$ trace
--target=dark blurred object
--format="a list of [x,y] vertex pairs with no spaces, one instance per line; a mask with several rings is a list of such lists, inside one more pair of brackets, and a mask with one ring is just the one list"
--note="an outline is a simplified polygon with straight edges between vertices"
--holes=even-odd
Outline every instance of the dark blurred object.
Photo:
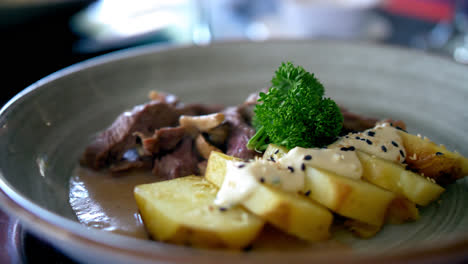
[[44,263],[65,264],[76,264],[78,263],[64,255],[59,251],[50,245],[39,238],[27,232],[22,231],[22,252],[23,262],[29,264],[40,264]]
[[49,263],[60,264],[58,263],[69,264],[74,264],[76,263],[48,244],[39,238],[29,233],[22,227],[17,219],[10,217],[0,210],[0,248],[2,249],[0,252],[0,263],[5,263],[18,264],[25,263],[30,264]]
[[21,229],[18,220],[8,216],[6,213],[0,211],[0,244],[1,248],[0,255],[0,263],[22,263],[22,257],[19,251],[21,247],[21,238],[20,231]]
[[20,0],[2,0],[0,3],[0,30],[20,24],[28,23],[41,17],[55,13],[60,13],[69,10],[79,8],[93,1],[90,0]]
[[76,41],[76,36],[70,34],[68,23],[70,16],[89,4],[91,0],[47,1],[10,1],[6,0],[0,3],[0,33],[2,41],[0,43],[2,70],[2,80],[0,99],[0,104],[4,103],[18,92],[39,79],[51,73],[78,61],[83,58],[72,53],[72,43]]

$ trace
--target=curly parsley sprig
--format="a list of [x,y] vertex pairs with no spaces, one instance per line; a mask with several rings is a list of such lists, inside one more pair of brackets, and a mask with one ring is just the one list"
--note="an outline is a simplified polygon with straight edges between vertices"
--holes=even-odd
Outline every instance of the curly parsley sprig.
[[315,147],[321,147],[329,144],[336,138],[342,129],[343,121],[343,117],[339,108],[333,100],[324,97],[324,87],[313,75],[300,66],[295,67],[290,61],[282,64],[275,73],[275,75],[271,81],[272,85],[267,93],[260,93],[258,103],[254,110],[254,117],[253,122],[256,129],[256,134],[248,141],[247,148],[259,151],[264,151],[269,143],[284,146],[290,149],[298,146],[306,148]]

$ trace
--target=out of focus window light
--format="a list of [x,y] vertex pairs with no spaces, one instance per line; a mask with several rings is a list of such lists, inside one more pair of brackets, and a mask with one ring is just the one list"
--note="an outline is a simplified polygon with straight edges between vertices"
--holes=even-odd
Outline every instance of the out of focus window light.
[[374,40],[381,39],[390,34],[390,26],[387,21],[371,11],[385,0],[254,0],[217,0],[210,3],[211,32],[215,40],[221,39],[226,40],[248,39],[254,41],[263,41],[269,39],[283,39],[324,38],[370,39]]
[[79,49],[90,52],[108,48],[116,48],[120,45],[132,45],[132,43],[150,42],[159,36],[161,40],[175,43],[188,42],[192,41],[193,26],[198,19],[197,2],[192,0],[134,0],[130,1],[122,0],[101,0],[94,3],[84,10],[76,15],[72,20],[72,28],[83,37],[84,41],[80,43]]

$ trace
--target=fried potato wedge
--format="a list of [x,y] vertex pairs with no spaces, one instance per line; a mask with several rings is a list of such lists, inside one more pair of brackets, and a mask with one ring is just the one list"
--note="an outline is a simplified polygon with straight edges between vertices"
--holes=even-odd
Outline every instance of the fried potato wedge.
[[333,211],[339,214],[364,223],[375,226],[381,226],[384,222],[386,212],[392,200],[396,198],[395,194],[387,190],[385,190],[372,184],[361,180],[357,180],[342,176],[323,170],[307,166],[305,176],[305,192],[309,193],[309,197]]
[[[409,221],[414,221],[419,219],[419,213],[418,209],[414,203],[410,201],[403,197],[399,197],[392,200],[387,210],[385,222],[391,224],[402,224]],[[357,237],[368,239],[374,236],[381,230],[382,226],[378,226],[369,224],[353,219],[349,219],[344,222],[344,226]]]
[[[263,184],[262,184],[241,204],[254,214],[260,217],[284,232],[307,241],[319,241],[329,239],[329,229],[332,223],[333,217],[330,211],[324,207],[298,194],[288,193]],[[226,172],[226,162],[236,159],[218,152],[212,152],[209,159],[205,176],[206,179],[218,186],[222,186]]]
[[414,221],[419,219],[419,211],[416,204],[403,197],[398,197],[391,202],[387,211],[386,222],[393,224],[401,224],[410,221]]
[[215,207],[213,202],[216,196],[217,187],[199,176],[188,176],[172,180],[136,186],[134,190],[134,195],[143,220],[148,231],[154,239],[173,243],[198,247],[221,248],[228,248],[239,249],[247,246],[256,238],[264,225],[264,221],[240,207],[235,207],[228,209]]
[[402,166],[359,151],[357,151],[358,158],[360,159],[363,169],[363,173],[362,177],[369,182],[400,195],[421,206],[425,206],[439,198],[445,189],[426,178],[413,172],[407,170]]
[[405,161],[410,168],[427,177],[433,178],[438,184],[447,184],[468,175],[468,159],[457,153],[448,151],[445,147],[438,145],[426,138],[410,134],[403,131],[398,131],[406,151],[406,156]]

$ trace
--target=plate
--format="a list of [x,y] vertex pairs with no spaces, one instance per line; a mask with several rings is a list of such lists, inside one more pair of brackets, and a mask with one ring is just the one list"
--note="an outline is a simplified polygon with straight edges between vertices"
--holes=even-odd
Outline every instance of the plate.
[[468,180],[461,180],[450,186],[439,202],[421,210],[421,219],[417,222],[386,227],[375,238],[363,240],[344,237],[340,241],[345,247],[329,247],[318,244],[316,248],[302,251],[240,252],[195,249],[136,239],[85,227],[78,222],[68,203],[69,181],[80,155],[95,133],[107,127],[119,113],[135,105],[145,103],[149,90],[159,90],[177,94],[185,102],[215,102],[233,105],[242,102],[247,95],[268,85],[275,69],[284,61],[291,61],[316,74],[326,87],[327,95],[353,111],[382,118],[387,117],[405,120],[411,132],[422,134],[468,156],[468,112],[465,104],[468,99],[468,68],[446,59],[411,50],[365,43],[351,43],[328,41],[274,41],[262,43],[223,43],[200,47],[174,47],[148,46],[116,52],[74,65],[53,74],[28,87],[2,108],[0,115],[0,199],[2,208],[19,219],[26,228],[80,262],[93,263],[148,263],[154,261],[168,263],[214,263],[221,259],[227,263],[299,263],[317,261],[326,261],[331,263],[418,262],[454,262],[468,259],[468,212],[464,203],[468,198]]

